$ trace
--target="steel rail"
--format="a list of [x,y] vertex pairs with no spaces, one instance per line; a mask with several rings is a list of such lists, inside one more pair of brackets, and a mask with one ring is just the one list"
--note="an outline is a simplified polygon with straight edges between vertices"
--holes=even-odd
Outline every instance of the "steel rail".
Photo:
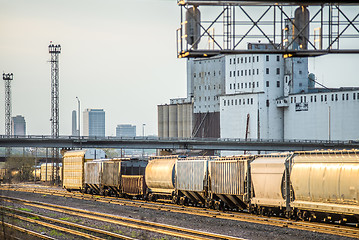
[[[221,212],[214,210],[207,209],[190,206],[180,206],[161,202],[161,203],[148,202],[139,200],[125,200],[112,197],[104,197],[98,196],[94,197],[91,195],[89,196],[85,194],[75,193],[55,193],[54,195],[63,197],[68,196],[79,199],[115,204],[125,206],[131,206],[163,211],[170,212],[181,213],[200,216],[217,218],[229,220],[233,220],[281,227],[285,227],[293,229],[309,231],[315,231],[328,234],[355,238],[359,238],[359,230],[355,228],[336,225],[334,226],[322,223],[314,223],[291,220],[275,217],[271,217],[271,218],[263,216],[251,215],[246,213],[226,212]],[[37,192],[42,194],[46,192],[42,190]],[[26,192],[31,192],[31,190],[27,190]]]
[[1,196],[0,198],[7,199],[11,201],[20,202],[25,205],[39,208],[39,206],[43,209],[54,211],[86,218],[120,225],[132,228],[154,232],[171,236],[175,237],[179,237],[189,239],[218,239],[239,240],[243,240],[243,238],[232,237],[230,236],[200,231],[163,224],[146,221],[107,214],[80,209],[75,208],[40,202],[35,201],[31,201],[23,199]]
[[[7,207],[0,206],[0,209],[4,209],[10,211],[11,213],[15,212],[19,214],[29,215],[30,216],[48,221],[64,225],[68,225],[68,226],[92,232],[97,233],[111,237],[114,237],[119,239],[130,240],[134,240],[136,239],[130,237],[104,230],[90,227],[66,221],[53,218],[42,215],[24,211],[11,208]],[[91,239],[95,239],[98,237],[90,235],[85,235],[87,236],[83,236]],[[78,235],[81,236],[83,235]],[[98,238],[101,239],[103,238]]]
[[[6,222],[2,222],[6,227],[11,228],[24,233],[30,235],[31,235],[39,239],[53,240],[57,240],[56,239],[46,235],[41,234],[31,230],[14,225]],[[1,236],[4,236],[4,234],[5,233],[1,232]],[[6,239],[6,237],[3,238]]]
[[61,227],[53,224],[48,223],[34,219],[29,218],[25,217],[16,214],[6,213],[2,213],[5,215],[9,217],[15,218],[32,223],[40,225],[63,232],[69,233],[73,235],[82,237],[90,239],[99,240],[104,240],[106,239],[102,238],[92,235],[78,231],[68,228]]

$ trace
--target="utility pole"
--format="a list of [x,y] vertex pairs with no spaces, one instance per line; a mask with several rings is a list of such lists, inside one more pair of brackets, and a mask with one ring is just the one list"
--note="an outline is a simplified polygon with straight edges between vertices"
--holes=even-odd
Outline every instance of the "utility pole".
[[[11,115],[12,111],[11,96],[11,82],[13,79],[13,73],[3,73],[3,79],[5,82],[5,135],[9,138],[11,135]],[[6,157],[9,157],[11,153],[11,148],[9,147],[7,148],[6,149]]]
[[[53,138],[59,138],[59,55],[61,52],[61,45],[55,45],[50,42],[50,45],[48,46],[50,55],[51,57],[50,61],[51,65],[51,120],[50,118],[51,124],[51,134]],[[52,159],[53,157],[52,166],[53,166],[52,171],[52,183],[59,184],[59,152],[58,148],[52,148]],[[54,158],[56,162],[56,167],[54,164]],[[56,174],[54,174],[54,169],[56,170]]]

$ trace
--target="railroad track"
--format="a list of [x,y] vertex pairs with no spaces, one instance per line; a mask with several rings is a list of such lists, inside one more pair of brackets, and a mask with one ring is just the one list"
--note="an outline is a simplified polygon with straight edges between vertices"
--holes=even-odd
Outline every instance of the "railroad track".
[[[166,235],[173,237],[176,237],[188,239],[213,239],[243,240],[243,238],[232,237],[230,236],[206,232],[164,224],[129,218],[114,215],[74,208],[58,205],[39,202],[16,198],[1,196],[1,198],[7,201],[20,203],[24,205],[48,210],[79,217],[115,224],[127,227],[144,231],[148,231]],[[122,238],[116,234],[110,232],[97,229],[89,228],[85,226],[72,223],[47,217],[40,215],[17,210],[15,211],[24,214],[28,214],[34,217],[46,220],[47,221],[55,222],[68,225],[75,228],[81,228],[88,231],[102,231],[97,233],[106,235],[120,239],[133,239],[131,238]],[[84,235],[84,237],[91,239],[103,239]],[[17,216],[16,217],[24,221],[23,217]],[[38,224],[38,220],[30,219],[33,221]],[[57,230],[64,231],[59,229]]]
[[42,189],[41,190],[35,189],[25,189],[22,188],[18,189],[7,189],[10,190],[23,191],[57,196],[74,198],[121,205],[126,206],[131,206],[177,213],[180,213],[210,217],[231,220],[243,221],[253,223],[269,225],[302,230],[323,233],[354,238],[359,238],[359,231],[357,228],[332,224],[316,223],[290,220],[276,217],[269,217],[253,215],[247,213],[229,212],[221,212],[214,210],[188,206],[181,206],[160,202],[148,202],[141,200],[136,200],[120,199],[112,197],[93,196],[76,192],[68,192],[63,190],[59,191],[50,191]]

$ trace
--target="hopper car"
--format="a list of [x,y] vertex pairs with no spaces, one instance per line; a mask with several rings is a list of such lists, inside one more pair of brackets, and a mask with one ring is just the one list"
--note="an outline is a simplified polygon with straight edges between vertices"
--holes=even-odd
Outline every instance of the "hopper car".
[[[247,211],[255,214],[280,216],[302,220],[346,223],[350,222],[359,224],[359,150],[322,150],[318,151],[305,151],[225,157],[187,157],[171,156],[152,157],[151,161],[114,159],[86,162],[83,171],[93,171],[82,173],[85,177],[83,188],[94,194],[104,194],[118,196],[134,196],[152,201],[159,199],[169,199],[175,204],[200,206],[222,210]],[[138,166],[138,168],[132,166],[131,173],[127,172],[131,168],[121,167],[122,171],[112,166],[107,171],[91,170],[90,165],[110,164],[117,161]],[[109,184],[103,179],[114,175],[118,176],[119,182],[114,185]],[[92,175],[98,182],[91,182],[87,178],[88,174]],[[67,166],[64,160],[64,173]]]

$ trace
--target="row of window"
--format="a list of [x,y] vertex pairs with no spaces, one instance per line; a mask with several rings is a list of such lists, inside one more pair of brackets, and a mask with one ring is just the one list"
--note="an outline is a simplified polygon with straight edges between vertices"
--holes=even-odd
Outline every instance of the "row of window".
[[[325,101],[323,102],[327,102],[330,95],[331,101],[338,101],[338,95],[340,96],[340,94],[328,94],[328,95],[320,95],[320,100],[321,102]],[[306,96],[300,96],[300,101],[298,96],[298,102],[302,103],[303,102],[307,102],[307,100]],[[342,94],[342,100],[350,100],[349,93],[345,93],[347,94]],[[359,93],[353,93],[352,95],[352,99],[355,100],[359,100]],[[315,94],[314,96],[310,96],[310,102],[317,102],[317,97]],[[297,102],[297,98],[295,97],[291,97],[291,103],[295,103]],[[319,99],[318,100],[319,102]]]
[[[212,106],[213,105],[204,105],[203,104],[203,108],[211,108]],[[194,109],[198,108],[201,109],[202,107],[201,105],[197,106],[194,106]],[[218,105],[220,104],[218,103],[216,104],[214,104],[213,107],[215,108],[217,104]]]
[[[237,76],[258,75],[259,75],[259,69],[256,69],[256,72],[255,69],[248,69],[248,71],[246,70],[237,70]],[[231,76],[236,77],[236,71],[229,71],[230,78]],[[276,68],[276,74],[279,75],[280,75],[280,68]],[[270,74],[270,69],[268,68],[266,68],[266,74]]]
[[224,106],[237,105],[253,105],[253,98],[248,98],[246,99],[238,99],[224,100]]
[[[243,63],[251,63],[252,60],[253,64],[255,62],[259,62],[259,56],[252,56],[254,57],[250,57],[232,58],[234,59],[230,58],[229,61],[230,59],[230,64],[234,64],[238,63],[236,64]],[[278,54],[276,57],[276,61],[280,62],[280,57]],[[267,62],[268,62],[270,58],[269,55],[266,55],[265,57]],[[236,60],[237,58],[237,62]]]
[[[211,86],[209,85],[205,85],[204,88],[204,90],[211,90]],[[198,89],[199,90],[200,90],[202,89],[203,85],[201,88],[201,84],[200,86],[199,84]],[[220,88],[221,90],[221,85],[220,84],[217,86],[219,90]],[[216,89],[216,85],[213,85],[213,89],[215,90]],[[194,86],[194,90],[196,90],[198,88],[196,86]]]
[[[208,75],[209,77],[211,74],[211,72],[200,72],[199,74],[198,72],[198,77],[203,77]],[[216,71],[213,71],[213,76],[216,76]],[[193,75],[195,79],[197,75],[197,74],[195,72]],[[218,71],[218,75],[221,75],[221,71]]]
[[[198,100],[199,102],[203,100],[202,99],[205,101],[211,101],[211,96],[208,96],[207,98],[207,96],[203,98],[200,96],[199,95]],[[213,96],[213,99],[214,101],[219,99],[219,97],[217,96]],[[194,101],[196,101],[196,97],[194,97]]]
[[[232,83],[234,84],[229,84],[229,88],[235,90],[237,85],[237,89],[249,88],[253,88],[257,87],[258,89],[259,85],[259,82],[248,82],[243,83],[236,83],[238,84]],[[280,86],[280,81],[276,81],[276,85],[278,89]],[[270,86],[270,82],[268,81],[266,81],[266,87],[269,87]]]

